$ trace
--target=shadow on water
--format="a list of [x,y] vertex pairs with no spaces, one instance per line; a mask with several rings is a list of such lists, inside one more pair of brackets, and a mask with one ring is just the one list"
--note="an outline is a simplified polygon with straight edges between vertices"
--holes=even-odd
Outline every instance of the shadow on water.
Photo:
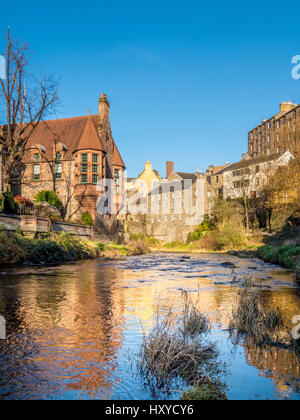
[[[151,329],[158,302],[162,311],[181,306],[181,291],[188,291],[197,300],[198,309],[206,313],[213,325],[210,338],[219,346],[221,360],[228,364],[228,398],[264,399],[285,398],[299,399],[299,358],[288,350],[280,349],[262,350],[241,340],[236,344],[232,342],[227,331],[230,313],[238,291],[230,285],[233,270],[242,278],[251,274],[256,283],[263,286],[265,307],[275,308],[279,307],[284,317],[285,325],[292,329],[292,318],[300,313],[299,289],[292,274],[272,265],[257,261],[219,255],[150,254],[113,262],[95,260],[69,265],[36,269],[8,269],[0,273],[0,314],[5,316],[7,324],[7,340],[0,340],[0,399],[32,399],[36,398],[59,399],[151,399],[152,395],[143,385],[143,380],[136,373],[133,355],[138,352],[143,332]],[[171,393],[168,398],[178,398],[179,393]],[[224,261],[233,263],[236,267],[223,265]]]

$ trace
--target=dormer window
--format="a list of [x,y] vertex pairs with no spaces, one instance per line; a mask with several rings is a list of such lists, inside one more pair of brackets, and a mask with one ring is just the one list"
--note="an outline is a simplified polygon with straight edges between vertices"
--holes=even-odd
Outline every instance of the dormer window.
[[58,160],[56,161],[61,160],[62,156],[61,152],[57,152],[55,156],[55,159]]
[[34,161],[36,162],[40,160],[40,155],[37,153],[35,153],[34,156]]

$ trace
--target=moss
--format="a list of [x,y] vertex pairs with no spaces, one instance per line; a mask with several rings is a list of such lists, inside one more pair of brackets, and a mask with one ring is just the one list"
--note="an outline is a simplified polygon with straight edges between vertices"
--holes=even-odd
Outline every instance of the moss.
[[205,383],[197,385],[196,386],[182,393],[181,398],[181,400],[227,400],[227,398],[226,394],[223,390],[221,385],[212,383]]

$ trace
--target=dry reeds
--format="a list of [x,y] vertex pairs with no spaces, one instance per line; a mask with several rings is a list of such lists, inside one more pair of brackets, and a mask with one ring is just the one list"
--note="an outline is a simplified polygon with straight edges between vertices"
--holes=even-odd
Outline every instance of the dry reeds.
[[181,316],[175,317],[171,310],[161,319],[157,316],[155,325],[148,335],[144,335],[142,344],[138,360],[138,367],[141,374],[145,377],[152,388],[156,388],[169,387],[173,379],[180,378],[192,383],[201,376],[206,376],[205,368],[205,364],[217,354],[214,345],[202,343],[199,336],[202,332],[207,331],[208,327],[208,322],[204,315],[197,312],[196,307],[189,303],[185,295],[184,309]]
[[230,322],[229,329],[233,334],[234,330],[238,334],[245,334],[247,338],[252,339],[257,345],[262,346],[274,343],[278,340],[278,333],[279,329],[282,325],[282,317],[278,307],[276,311],[264,309],[262,302],[262,289],[254,286],[250,278],[243,283],[243,289],[238,292],[238,300],[236,306],[233,311]]

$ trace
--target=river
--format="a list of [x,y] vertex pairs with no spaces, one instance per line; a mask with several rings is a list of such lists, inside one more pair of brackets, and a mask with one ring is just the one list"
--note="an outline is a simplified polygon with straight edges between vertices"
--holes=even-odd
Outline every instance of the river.
[[[227,366],[226,378],[228,399],[300,399],[300,358],[290,351],[281,349],[263,350],[246,345],[242,339],[236,343],[230,338],[227,330],[229,317],[238,289],[230,285],[233,269],[222,265],[223,261],[230,261],[236,265],[235,272],[242,277],[252,276],[255,282],[263,286],[265,306],[272,308],[279,307],[289,328],[293,327],[292,318],[300,313],[300,290],[295,281],[294,274],[273,265],[259,261],[225,256],[220,254],[190,255],[166,253],[129,257],[123,260],[109,261],[93,260],[53,267],[0,269],[0,315],[5,317],[7,325],[7,339],[0,341],[0,399],[152,399],[153,395],[137,372],[135,365],[135,354],[139,351],[143,331],[149,331],[154,322],[153,317],[158,306],[163,311],[171,307],[175,310],[181,306],[183,290],[187,291],[193,300],[198,295],[197,305],[208,317],[212,325],[210,340],[215,342],[220,352],[220,358]],[[181,394],[173,392],[164,396],[168,399],[176,399]]]

